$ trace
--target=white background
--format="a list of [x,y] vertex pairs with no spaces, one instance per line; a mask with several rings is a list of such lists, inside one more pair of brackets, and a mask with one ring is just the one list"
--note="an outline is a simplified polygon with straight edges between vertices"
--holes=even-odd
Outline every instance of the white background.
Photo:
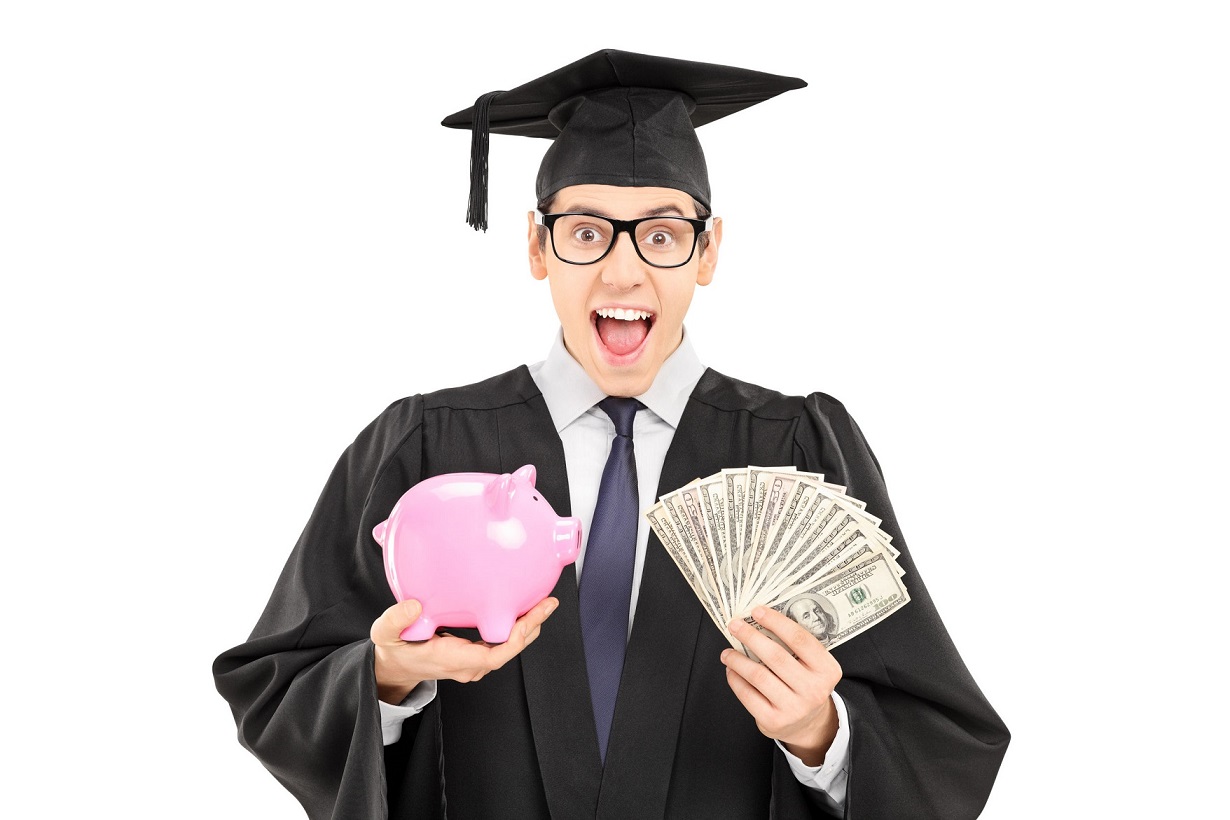
[[[247,2],[6,3],[0,13],[0,269],[3,279],[3,580],[6,740],[20,762],[5,800],[22,816],[303,817],[298,805],[236,741],[230,711],[212,687],[211,659],[247,637],[336,457],[366,423],[397,397],[476,380],[545,357],[556,323],[546,287],[527,275],[524,219],[544,141],[492,138],[491,231],[477,235],[464,225],[470,136],[437,124],[485,91],[512,87],[606,46],[802,76],[810,85],[701,130],[726,236],[716,282],[697,293],[688,325],[706,365],[788,393],[833,393],[853,411],[879,456],[913,555],[968,666],[1015,735],[984,817],[1055,817],[1204,815],[1221,790],[1226,714],[1219,662],[1225,569],[1225,284],[1230,268],[1230,131],[1226,16],[1217,3],[1139,2],[712,4],[536,3],[480,12],[479,4]],[[809,342],[805,358],[773,354]]]

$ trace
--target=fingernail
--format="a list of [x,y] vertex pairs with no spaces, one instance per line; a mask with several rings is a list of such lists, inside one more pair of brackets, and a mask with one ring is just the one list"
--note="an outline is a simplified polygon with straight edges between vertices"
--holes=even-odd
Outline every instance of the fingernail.
[[549,616],[553,612],[556,607],[556,602],[552,602],[547,604],[545,611],[545,615]]
[[756,607],[752,612],[753,617],[759,620],[765,616],[766,612],[763,607]]
[[723,663],[725,663],[727,659],[733,650],[727,649],[722,651],[720,658]]

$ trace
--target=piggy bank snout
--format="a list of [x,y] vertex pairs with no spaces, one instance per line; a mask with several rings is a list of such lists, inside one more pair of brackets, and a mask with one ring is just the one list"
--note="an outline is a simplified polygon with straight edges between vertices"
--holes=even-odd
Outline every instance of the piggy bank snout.
[[556,523],[554,531],[554,538],[561,563],[565,565],[574,562],[579,552],[581,527],[580,519],[573,517],[559,519]]

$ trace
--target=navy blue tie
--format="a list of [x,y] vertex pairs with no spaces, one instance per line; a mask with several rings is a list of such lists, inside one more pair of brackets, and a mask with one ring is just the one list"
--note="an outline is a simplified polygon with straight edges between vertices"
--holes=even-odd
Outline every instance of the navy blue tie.
[[586,547],[579,589],[580,618],[593,708],[601,758],[604,762],[622,670],[628,637],[628,624],[639,515],[639,499],[632,436],[635,413],[645,405],[634,399],[609,397],[597,404],[614,422],[616,433],[603,473]]

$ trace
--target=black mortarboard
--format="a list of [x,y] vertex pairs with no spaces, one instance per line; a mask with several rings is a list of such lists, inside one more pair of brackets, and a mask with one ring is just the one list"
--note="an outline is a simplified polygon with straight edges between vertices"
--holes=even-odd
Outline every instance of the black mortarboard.
[[621,186],[669,187],[687,192],[708,209],[712,203],[705,160],[694,129],[782,93],[807,85],[800,79],[739,68],[605,49],[511,90],[481,95],[473,106],[443,119],[443,126],[472,129],[471,192],[467,222],[478,230],[487,228],[487,153],[489,132],[555,139],[544,157],[537,177],[536,192],[539,202],[569,185],[593,183]]

